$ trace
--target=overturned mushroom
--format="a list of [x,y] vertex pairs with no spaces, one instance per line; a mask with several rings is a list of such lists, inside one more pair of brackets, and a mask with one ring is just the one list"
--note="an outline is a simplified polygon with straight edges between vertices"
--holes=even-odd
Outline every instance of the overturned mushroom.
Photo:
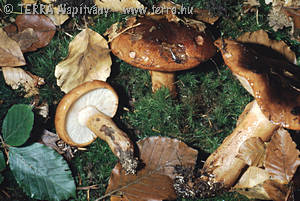
[[213,176],[215,182],[219,182],[223,183],[224,187],[230,187],[235,183],[241,172],[246,165],[246,163],[236,157],[241,144],[251,137],[259,137],[264,141],[269,140],[273,133],[273,131],[281,126],[295,130],[300,130],[300,97],[299,86],[300,71],[299,67],[286,60],[283,56],[269,48],[260,45],[248,43],[242,43],[228,39],[223,40],[219,39],[214,44],[220,49],[226,64],[240,81],[250,94],[252,94],[256,100],[247,106],[235,130],[226,138],[218,149],[206,160],[203,171]]
[[[151,15],[136,19],[130,18],[128,20],[132,28],[129,29],[123,28],[124,31],[112,40],[111,45],[112,52],[121,59],[130,64],[136,67],[149,70],[152,78],[152,90],[155,91],[161,87],[164,86],[169,89],[172,95],[176,96],[175,77],[174,72],[177,71],[193,68],[202,62],[207,60],[215,54],[216,50],[209,35],[205,32],[187,25],[181,22],[169,21],[163,16]],[[138,26],[132,26],[133,21]]]
[[132,143],[128,137],[127,134],[120,130],[111,119],[116,113],[118,105],[118,96],[112,87],[103,81],[94,80],[80,85],[72,90],[67,94],[64,97],[58,105],[55,118],[55,124],[57,132],[60,138],[70,145],[81,147],[86,146],[93,142],[98,137],[107,142],[113,153],[118,157],[123,168],[129,173],[134,173],[137,166],[137,160],[134,156],[134,148]]

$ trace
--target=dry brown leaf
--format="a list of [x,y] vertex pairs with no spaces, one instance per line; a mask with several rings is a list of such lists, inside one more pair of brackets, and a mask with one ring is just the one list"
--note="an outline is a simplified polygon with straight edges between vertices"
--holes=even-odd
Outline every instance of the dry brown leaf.
[[288,185],[281,184],[276,182],[277,181],[271,180],[267,180],[263,183],[263,187],[268,194],[271,200],[276,201],[285,201],[286,199],[289,195],[290,192],[291,194],[290,187],[289,188]]
[[25,30],[16,34],[11,36],[11,38],[17,42],[19,42],[18,43],[20,47],[22,52],[24,53],[31,49],[31,47],[35,42],[39,41],[39,40],[35,32],[32,28],[26,28]]
[[35,75],[34,75],[29,72],[22,70],[24,69],[18,68],[6,67],[2,67],[2,69],[4,77],[6,84],[10,85],[13,89],[18,89],[19,87],[23,87],[25,92],[26,93],[24,97],[28,97],[39,94],[38,88],[37,87],[41,85],[45,84],[44,79]]
[[243,2],[243,9],[244,13],[246,13],[250,11],[251,12],[255,12],[257,9],[257,7],[260,7],[260,4],[258,0],[247,0]]
[[293,34],[293,38],[294,36],[296,40],[300,41],[300,5],[299,7],[295,9],[296,8],[283,8],[286,15],[292,18],[293,23],[294,25],[294,29],[292,33],[290,34]]
[[254,198],[259,199],[266,199],[266,200],[270,199],[270,198],[267,193],[264,189],[263,186],[263,182],[269,179],[269,176],[266,170],[256,167],[249,167],[245,173],[242,176],[238,182],[234,187],[234,190],[244,195],[250,199]]
[[125,171],[121,167],[119,163],[115,167],[112,172],[108,187],[106,193],[120,193],[125,196],[130,200],[166,200],[175,199],[176,195],[173,188],[174,171],[174,167],[178,165],[185,167],[193,168],[196,162],[197,155],[197,151],[189,147],[185,144],[176,139],[172,139],[163,137],[150,137],[138,142],[138,145],[140,153],[140,158],[144,164],[144,167],[138,171],[136,175],[125,175]]
[[[62,25],[65,21],[69,19],[69,16],[66,14],[62,14],[62,12],[60,12],[59,8],[56,6],[51,5],[51,8],[53,12],[53,14],[50,14],[50,11],[47,15],[52,21],[56,26],[58,26]],[[46,9],[45,7],[47,14],[49,9],[50,9],[49,5],[46,5]]]
[[47,130],[43,130],[43,132],[41,136],[41,143],[55,150],[60,154],[64,156],[67,160],[71,160],[74,156],[74,154],[77,150],[77,148],[67,145],[66,143],[59,139],[58,135]]
[[289,46],[282,41],[273,40],[269,39],[267,32],[266,32],[263,30],[257,30],[259,31],[251,32],[247,32],[237,38],[237,41],[245,43],[253,43],[263,45],[267,47],[269,47],[278,52],[290,61],[290,62],[295,63],[296,63],[296,57],[295,53],[291,50]]
[[139,8],[143,9],[144,7],[139,1],[135,0],[94,0],[95,5],[99,7],[100,8],[105,8],[110,10],[111,11],[115,12],[119,12],[123,13],[125,8]]
[[18,28],[18,31],[21,32],[28,28],[32,28],[36,34],[38,38],[37,42],[33,43],[31,47],[26,50],[29,51],[34,51],[40,48],[47,46],[53,37],[56,31],[56,28],[52,21],[46,16],[42,15],[18,15],[15,22]]
[[21,66],[26,64],[25,61],[24,57],[19,46],[17,42],[9,38],[5,31],[1,28],[0,29],[0,66]]
[[107,42],[101,35],[88,28],[82,31],[70,42],[69,47],[69,53],[66,59],[59,63],[56,67],[55,72],[55,76],[57,79],[57,85],[61,87],[62,91],[67,92],[84,82],[94,80],[99,80],[106,81],[110,74],[112,61],[110,55]]
[[300,165],[299,150],[297,150],[296,145],[293,141],[290,135],[287,131],[280,127],[274,134],[268,146],[267,147],[266,152],[265,167],[272,179],[282,184],[288,184],[293,177],[296,171],[298,166]]
[[265,145],[261,138],[257,137],[252,137],[248,139],[240,146],[238,155],[236,157],[242,160],[247,164],[250,166],[263,167],[265,155]]
[[202,21],[213,25],[219,18],[219,16],[216,16],[212,14],[209,10],[201,9],[194,8],[196,9],[192,10],[194,11],[192,12],[196,14],[195,18],[198,20],[201,20]]
[[111,196],[111,199],[109,200],[114,201],[129,201],[126,197],[122,196]]

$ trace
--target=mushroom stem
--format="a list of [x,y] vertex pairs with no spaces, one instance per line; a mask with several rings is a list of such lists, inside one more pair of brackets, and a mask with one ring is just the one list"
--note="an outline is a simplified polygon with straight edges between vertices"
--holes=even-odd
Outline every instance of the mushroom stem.
[[174,83],[175,83],[175,73],[173,72],[167,72],[153,71],[149,71],[151,76],[152,84],[152,91],[155,92],[162,87],[164,87],[168,88],[172,97],[176,97],[177,93],[176,91],[176,87]]
[[128,173],[135,174],[138,163],[138,159],[134,156],[134,148],[133,144],[129,138],[126,133],[119,129],[109,116],[104,114],[93,107],[88,107],[80,111],[79,117],[80,115],[79,121],[82,125],[83,122],[96,136],[105,141],[106,141],[115,156],[117,156],[124,170]]
[[268,141],[274,132],[279,126],[274,124],[265,117],[261,110],[256,101],[253,101],[247,105],[238,122],[237,126],[234,130],[223,142],[214,153],[209,156],[204,165],[202,171],[214,177],[213,181],[223,183],[223,187],[227,188],[232,186],[236,181],[240,175],[243,169],[247,165],[241,160],[236,157],[241,145],[248,139],[252,137],[260,137],[264,141]]

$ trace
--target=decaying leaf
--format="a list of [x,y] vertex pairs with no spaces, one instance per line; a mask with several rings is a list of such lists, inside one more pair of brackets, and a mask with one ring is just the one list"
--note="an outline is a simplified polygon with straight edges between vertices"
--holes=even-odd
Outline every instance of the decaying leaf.
[[260,4],[258,0],[247,0],[243,2],[243,9],[244,13],[246,13],[250,11],[251,12],[255,12],[257,9],[257,7],[260,7]]
[[293,23],[284,12],[282,8],[283,7],[272,7],[269,14],[268,15],[268,19],[270,27],[272,27],[274,31],[278,31],[279,29],[283,29],[285,27],[292,27],[293,25]]
[[296,171],[298,166],[300,165],[299,150],[297,150],[296,145],[293,141],[289,133],[282,128],[276,131],[271,140],[266,150],[266,154],[265,167],[272,179],[282,184],[288,184],[293,177]]
[[296,40],[300,41],[300,4],[299,7],[295,8],[283,8],[285,13],[288,17],[292,18],[292,19],[294,26],[294,30],[292,30],[292,33],[291,33]]
[[47,102],[43,102],[39,105],[35,106],[35,110],[36,109],[38,110],[38,114],[42,116],[43,118],[47,118],[49,114],[49,106]]
[[25,61],[24,57],[21,51],[20,47],[17,42],[9,38],[5,31],[1,28],[0,29],[0,66],[21,66],[26,64]]
[[18,68],[6,67],[2,67],[2,69],[4,77],[6,84],[10,85],[13,89],[18,89],[19,87],[23,87],[25,92],[25,97],[28,97],[39,94],[38,88],[37,87],[41,85],[45,84],[44,79],[35,75],[34,75],[29,72],[22,70],[24,69]]
[[55,72],[55,76],[57,79],[57,85],[61,87],[62,91],[67,92],[84,82],[94,80],[99,80],[106,81],[110,74],[112,61],[110,56],[107,41],[99,34],[88,28],[80,32],[73,40],[69,45],[69,53],[66,59],[59,63],[56,67]]
[[267,47],[269,47],[283,55],[286,58],[291,62],[294,63],[296,63],[296,57],[295,53],[291,50],[289,46],[282,41],[273,40],[269,39],[268,34],[263,30],[257,30],[259,31],[251,32],[247,32],[242,35],[236,39],[240,42],[247,43],[253,43],[263,45]]
[[281,184],[273,180],[266,180],[262,185],[265,190],[269,196],[270,198],[270,200],[277,201],[287,201],[286,199],[289,195],[289,193],[291,193],[289,185]]
[[44,130],[41,136],[41,143],[57,151],[59,154],[64,155],[64,156],[67,160],[71,160],[74,156],[74,154],[77,150],[77,148],[69,146],[66,143],[59,139],[58,135],[47,130]]
[[143,9],[144,7],[139,1],[135,0],[94,0],[95,5],[96,5],[100,8],[105,8],[110,10],[114,12],[119,12],[123,13],[125,8],[139,8]]
[[219,16],[216,16],[214,15],[208,10],[195,8],[192,12],[196,14],[195,18],[198,20],[201,20],[202,21],[213,25],[219,18]]
[[263,182],[269,179],[269,176],[266,170],[256,167],[249,167],[245,173],[242,176],[238,182],[234,187],[234,190],[246,196],[250,199],[254,198],[259,199],[264,199],[269,200],[270,198],[269,196],[263,187]]
[[144,165],[141,170],[138,171],[136,175],[126,175],[119,162],[112,171],[108,187],[106,191],[107,194],[121,194],[131,200],[171,200],[177,198],[173,188],[174,170],[176,165],[193,168],[196,162],[197,155],[197,151],[189,147],[185,144],[175,139],[160,137],[150,137],[138,142],[138,146],[140,153],[140,158]]
[[24,30],[23,31],[11,36],[11,38],[17,42],[18,42],[19,46],[20,46],[21,50],[23,53],[28,52],[29,49],[30,51],[32,44],[39,41],[39,40],[36,34],[32,28],[27,28]]
[[55,6],[51,5],[51,8],[53,12],[53,14],[49,14],[51,13],[47,11],[50,9],[49,5],[46,5],[46,13],[50,13],[46,15],[52,20],[52,22],[57,26],[58,26],[62,25],[65,21],[69,19],[69,16],[67,14],[63,14],[57,6]]
[[53,37],[56,31],[56,28],[52,21],[46,16],[42,15],[18,15],[15,22],[18,28],[18,32],[21,32],[28,28],[32,28],[37,36],[38,40],[37,42],[33,43],[31,47],[26,50],[29,51],[34,51],[40,48],[47,46]]
[[261,138],[257,137],[252,137],[248,139],[240,146],[240,148],[237,157],[238,158],[242,160],[250,166],[262,167],[264,164],[265,150],[266,148],[264,143]]

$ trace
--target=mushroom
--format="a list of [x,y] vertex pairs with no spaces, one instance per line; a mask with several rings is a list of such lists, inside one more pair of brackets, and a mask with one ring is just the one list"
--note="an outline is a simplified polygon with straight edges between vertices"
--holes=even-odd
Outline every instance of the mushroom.
[[63,98],[60,102],[57,108],[55,118],[55,124],[56,130],[60,138],[68,144],[72,146],[83,147],[89,145],[98,137],[107,142],[112,151],[119,159],[122,166],[127,173],[135,173],[137,165],[137,160],[134,156],[134,147],[127,134],[120,130],[112,120],[111,118],[115,115],[118,105],[118,97],[114,89],[110,85],[105,82],[97,80],[86,82],[73,89],[67,94]]
[[234,130],[223,142],[214,153],[209,156],[204,165],[202,172],[212,176],[214,183],[222,183],[224,188],[229,188],[236,182],[242,171],[246,167],[246,163],[237,157],[240,146],[248,139],[252,137],[259,137],[264,141],[268,141],[275,130],[281,126],[289,129],[300,130],[300,87],[299,83],[300,73],[300,68],[286,60],[284,57],[268,48],[259,45],[247,43],[242,43],[227,39],[219,39],[214,43],[221,51],[225,63],[239,80],[249,93],[256,99],[248,104],[245,109],[238,122],[237,126]]
[[[151,15],[134,19],[130,18],[127,20],[132,28],[125,27],[121,30],[119,35],[112,40],[111,45],[112,53],[121,59],[135,67],[150,70],[150,74],[152,79],[152,91],[154,92],[163,86],[169,89],[171,94],[174,96],[176,95],[176,88],[174,84],[175,80],[175,71],[190,69],[207,60],[216,54],[216,48],[213,44],[211,36],[200,29],[198,29],[194,26],[190,26],[182,22],[168,21],[167,16]],[[137,26],[132,26],[133,22]]]

